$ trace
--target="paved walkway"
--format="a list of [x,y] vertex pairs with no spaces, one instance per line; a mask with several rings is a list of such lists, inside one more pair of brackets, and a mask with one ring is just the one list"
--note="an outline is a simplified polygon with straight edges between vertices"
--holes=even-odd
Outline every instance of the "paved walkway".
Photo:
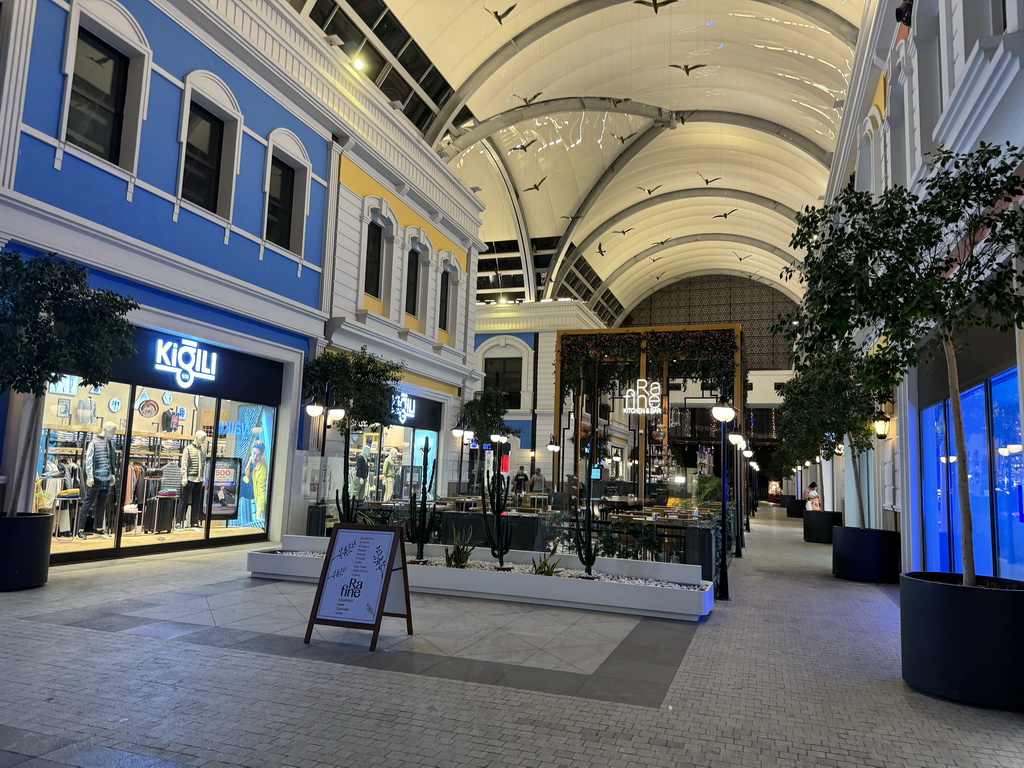
[[1024,765],[1024,717],[962,706],[913,693],[900,680],[897,589],[836,581],[830,575],[830,547],[801,542],[799,522],[767,509],[754,521],[745,556],[731,568],[732,602],[719,603],[707,623],[695,625],[414,594],[415,640],[404,639],[398,629],[386,636],[377,654],[366,653],[365,634],[324,628],[309,647],[298,636],[312,598],[309,585],[247,579],[243,548],[55,568],[44,589],[0,595],[0,766],[222,766],[1014,766]]

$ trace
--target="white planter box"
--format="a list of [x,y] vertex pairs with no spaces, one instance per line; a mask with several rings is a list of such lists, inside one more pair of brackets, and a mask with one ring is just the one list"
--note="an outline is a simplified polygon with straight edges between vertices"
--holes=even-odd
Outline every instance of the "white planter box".
[[[474,569],[470,571],[429,566],[408,566],[410,591],[509,601],[693,621],[697,621],[710,613],[713,607],[713,591],[707,583],[702,591],[520,574]],[[701,567],[694,565],[599,558],[593,567],[601,573],[693,585],[700,584]],[[253,577],[317,582],[324,560],[275,554],[276,550],[249,552],[248,567]],[[329,539],[325,537],[284,536],[281,550],[325,552]],[[508,563],[529,564],[544,553],[513,551],[505,558]],[[581,567],[575,555],[556,556],[567,569]],[[427,557],[443,556],[444,546],[427,544],[424,551]],[[495,562],[487,550],[477,547],[471,559]],[[416,552],[414,545],[407,544],[407,558]]]

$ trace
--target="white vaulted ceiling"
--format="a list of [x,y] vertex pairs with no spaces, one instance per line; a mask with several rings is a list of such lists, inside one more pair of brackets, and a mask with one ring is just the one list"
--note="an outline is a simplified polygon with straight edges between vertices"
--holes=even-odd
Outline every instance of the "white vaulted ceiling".
[[[579,295],[579,275],[585,275],[591,305],[609,292],[626,309],[673,281],[695,274],[736,274],[764,282],[798,300],[799,286],[779,280],[781,267],[799,257],[788,248],[795,212],[817,203],[825,191],[864,0],[679,0],[655,10],[630,0],[518,0],[499,24],[491,11],[505,12],[512,0],[388,0],[388,5],[456,91],[425,135],[486,204],[481,240],[520,242],[527,298]],[[542,285],[535,286],[530,239],[558,240]],[[457,126],[451,120],[466,105],[475,119]]]

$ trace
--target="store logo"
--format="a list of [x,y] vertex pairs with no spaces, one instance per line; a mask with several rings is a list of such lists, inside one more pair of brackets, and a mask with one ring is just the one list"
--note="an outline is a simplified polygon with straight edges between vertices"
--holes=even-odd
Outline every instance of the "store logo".
[[416,403],[414,398],[404,393],[401,393],[394,398],[394,409],[397,414],[398,421],[404,425],[408,419],[415,418],[416,412]]
[[662,413],[661,402],[662,395],[660,383],[656,381],[649,381],[645,379],[638,379],[634,387],[627,389],[625,395],[625,406],[622,411],[627,414],[658,414]]
[[175,374],[175,380],[182,389],[188,389],[196,379],[216,381],[217,353],[199,347],[197,342],[185,339],[174,341],[157,338],[154,369]]

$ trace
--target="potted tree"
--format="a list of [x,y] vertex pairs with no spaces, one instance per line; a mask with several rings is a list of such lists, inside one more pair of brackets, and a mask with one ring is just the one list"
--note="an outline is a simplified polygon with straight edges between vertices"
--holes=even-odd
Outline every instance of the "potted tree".
[[40,586],[47,581],[53,514],[36,514],[28,501],[38,448],[38,433],[48,386],[58,381],[64,373],[73,372],[86,384],[96,386],[107,383],[112,360],[133,354],[134,327],[126,320],[127,313],[139,307],[137,302],[110,291],[90,288],[86,269],[52,254],[27,257],[15,250],[0,252],[0,392],[8,392],[8,414],[3,465],[9,479],[0,526],[0,592]]
[[879,378],[873,371],[876,366],[885,365],[884,359],[867,356],[852,343],[843,348],[834,348],[799,361],[797,374],[782,386],[783,404],[779,412],[780,435],[788,444],[796,443],[805,446],[804,452],[813,457],[816,445],[822,459],[830,459],[849,448],[848,459],[854,475],[856,525],[844,526],[842,514],[834,511],[806,509],[803,514],[805,541],[833,544],[833,574],[841,578],[871,582],[897,582],[900,574],[900,538],[898,532],[867,527],[867,511],[860,474],[860,458],[872,449],[874,442],[873,419],[891,397],[891,389],[871,383]]
[[303,371],[303,397],[321,411],[325,420],[334,419],[333,423],[326,421],[321,446],[320,479],[318,484],[322,498],[325,479],[325,462],[326,428],[333,427],[340,429],[343,435],[343,457],[344,477],[340,495],[342,519],[353,519],[353,503],[349,487],[349,465],[352,428],[379,424],[383,427],[394,423],[397,415],[395,401],[399,394],[397,384],[402,378],[404,367],[367,352],[365,345],[358,352],[325,350],[317,357],[306,361]]
[[[930,355],[929,339],[940,348],[945,360],[955,452],[967,457],[957,361],[958,344],[968,328],[982,326],[1006,330],[1024,327],[1024,270],[1014,256],[1024,248],[1024,215],[1015,204],[1024,190],[1018,172],[1024,162],[1024,152],[1013,146],[983,145],[964,155],[939,149],[930,156],[930,171],[920,186],[920,197],[901,187],[890,188],[877,198],[848,188],[827,205],[801,214],[792,244],[807,252],[799,273],[808,286],[791,333],[799,350],[811,355],[829,347],[843,346],[857,329],[864,332],[874,355],[886,362],[874,368],[875,384],[899,380]],[[1020,689],[1024,676],[1024,582],[976,576],[967,460],[954,463],[961,536],[961,573],[915,572],[901,575],[902,657],[904,680],[919,690],[976,704],[1004,708],[1024,707]]]

